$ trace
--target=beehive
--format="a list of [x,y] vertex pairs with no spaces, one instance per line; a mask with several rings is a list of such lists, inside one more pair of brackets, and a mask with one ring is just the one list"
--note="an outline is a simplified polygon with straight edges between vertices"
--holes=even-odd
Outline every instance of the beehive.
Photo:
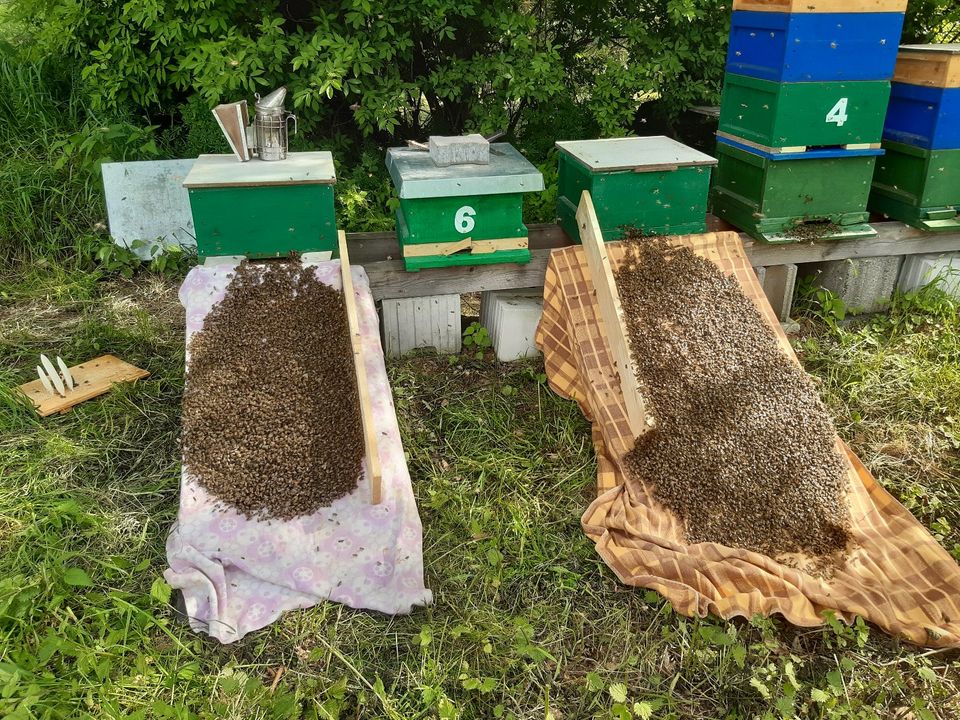
[[877,163],[869,205],[869,209],[928,231],[960,231],[960,149],[931,150],[886,140],[882,143],[887,154]]
[[883,138],[932,150],[960,148],[960,43],[939,45],[903,45],[898,57],[892,94]]
[[276,257],[296,252],[332,251],[337,243],[333,187],[336,180],[331,152],[289,153],[287,160],[271,162],[257,160],[241,163],[232,155],[200,155],[182,184],[188,189],[196,234],[198,254],[201,258],[222,255],[241,255],[253,258]]
[[893,73],[904,16],[901,12],[878,12],[806,13],[738,11],[732,17],[727,63],[727,72],[778,82],[820,82],[889,80]]
[[[765,148],[798,148],[825,146],[855,146],[878,144],[883,131],[885,112],[890,91],[890,83],[885,81],[779,83],[727,72],[724,82],[719,128],[719,132]],[[841,103],[844,109],[842,121],[831,115]]]
[[388,148],[386,162],[399,197],[399,206],[396,213],[398,236],[406,269],[413,271],[425,268],[500,263],[527,263],[530,259],[527,229],[522,220],[522,193],[540,191],[544,188],[542,174],[508,143],[491,144],[489,164],[471,164],[438,167],[427,152],[411,148]]
[[869,206],[872,210],[928,231],[951,231],[960,229],[960,88],[960,44],[946,45],[904,45],[899,55],[891,100],[884,130],[884,148],[888,154],[877,165]]
[[579,242],[580,235],[575,216],[583,190],[590,191],[605,241],[620,239],[624,225],[635,227],[646,233],[667,234],[684,234],[704,232],[711,168],[718,162],[712,157],[664,136],[638,137],[556,142],[559,153],[559,181],[557,210],[561,226],[574,241]]
[[713,213],[759,239],[774,243],[794,242],[800,239],[810,239],[809,235],[795,237],[791,233],[800,223],[823,222],[815,239],[847,239],[872,236],[877,233],[867,224],[866,206],[876,158],[882,150],[839,151],[827,150],[769,155],[721,138],[718,144],[719,163],[712,193]]

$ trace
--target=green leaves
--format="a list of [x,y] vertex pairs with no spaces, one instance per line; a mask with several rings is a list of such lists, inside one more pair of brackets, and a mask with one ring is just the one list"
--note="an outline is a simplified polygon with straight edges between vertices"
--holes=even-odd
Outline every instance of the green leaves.
[[63,581],[68,585],[76,587],[92,587],[93,583],[86,571],[77,567],[70,567],[65,570],[63,576]]

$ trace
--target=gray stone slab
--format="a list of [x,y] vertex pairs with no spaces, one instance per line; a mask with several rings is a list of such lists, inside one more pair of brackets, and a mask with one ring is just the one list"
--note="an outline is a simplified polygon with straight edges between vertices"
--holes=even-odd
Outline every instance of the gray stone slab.
[[[102,173],[110,233],[118,245],[129,247],[136,240],[143,240],[155,246],[172,244],[192,247],[196,245],[194,228],[188,193],[182,184],[194,164],[194,159],[107,163],[102,165]],[[151,256],[150,246],[134,250],[144,260]]]
[[477,133],[465,136],[429,136],[429,154],[435,165],[442,167],[461,164],[490,164],[490,143],[482,136]]
[[461,306],[459,293],[409,298],[386,299],[382,301],[380,313],[383,337],[384,351],[387,357],[399,357],[413,350],[431,347],[441,354],[455,354],[460,352],[462,340],[461,327]]
[[899,255],[845,260],[818,263],[813,267],[819,274],[817,282],[823,287],[837,295],[844,303],[848,312],[852,314],[875,312],[881,311],[887,307],[897,283],[903,258]]
[[778,318],[782,322],[789,320],[792,307],[794,292],[797,276],[797,267],[794,263],[764,267],[761,282],[767,298]]

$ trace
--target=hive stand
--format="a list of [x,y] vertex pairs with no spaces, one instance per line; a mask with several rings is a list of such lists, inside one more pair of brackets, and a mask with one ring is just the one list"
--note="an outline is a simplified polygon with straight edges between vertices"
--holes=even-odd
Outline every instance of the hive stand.
[[538,289],[520,290],[488,291],[481,294],[480,323],[488,331],[497,359],[503,363],[540,355],[535,343],[536,330],[542,315],[543,303],[543,292]]
[[338,231],[338,243],[343,289],[343,294],[352,346],[357,389],[359,397],[364,436],[365,452],[365,469],[371,485],[371,504],[376,505],[381,502],[381,488],[382,474],[378,451],[375,423],[367,379],[360,325],[345,233]]
[[618,376],[631,436],[634,440],[642,435],[649,429],[644,401],[641,394],[636,369],[628,343],[628,332],[616,282],[590,194],[586,189],[582,194],[576,217],[582,245],[599,307],[602,325],[598,330],[601,337],[605,338],[610,351],[613,369]]
[[432,348],[442,354],[456,354],[460,352],[462,343],[461,320],[461,301],[459,293],[438,295],[385,299],[381,303],[381,324],[385,354],[391,358],[400,357],[415,349]]

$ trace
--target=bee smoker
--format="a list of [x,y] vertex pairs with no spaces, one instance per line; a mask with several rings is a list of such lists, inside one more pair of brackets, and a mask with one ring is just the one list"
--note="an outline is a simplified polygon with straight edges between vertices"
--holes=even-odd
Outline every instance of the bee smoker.
[[297,133],[297,120],[295,115],[286,111],[283,105],[287,91],[285,87],[281,87],[262,98],[257,93],[255,107],[255,117],[252,130],[247,136],[251,139],[254,152],[261,160],[268,161],[283,160],[287,157],[288,143],[288,122],[293,119],[293,134]]

